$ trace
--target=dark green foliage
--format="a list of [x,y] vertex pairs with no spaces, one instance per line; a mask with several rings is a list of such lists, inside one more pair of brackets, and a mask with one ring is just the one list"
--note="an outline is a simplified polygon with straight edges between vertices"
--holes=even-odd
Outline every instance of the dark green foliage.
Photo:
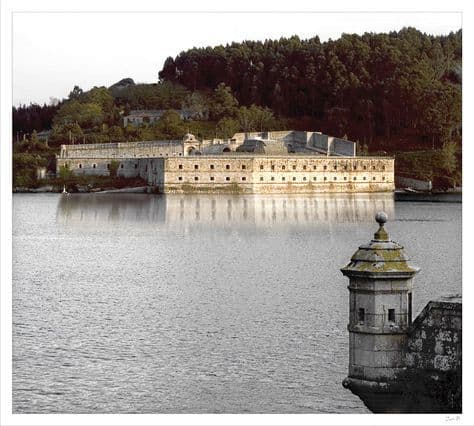
[[59,107],[58,105],[45,105],[41,106],[37,104],[31,104],[28,106],[24,105],[17,107],[13,107],[13,136],[14,140],[21,140],[24,134],[29,135],[35,128],[37,131],[46,130],[51,128],[53,118]]
[[[236,98],[242,106],[258,105],[269,107],[279,116],[300,117],[307,116],[312,118],[312,127],[337,136],[347,135],[371,146],[381,137],[388,141],[394,137],[408,135],[417,137],[427,145],[441,147],[442,143],[459,134],[461,119],[461,99],[460,74],[462,55],[462,30],[445,36],[431,36],[420,32],[413,28],[405,28],[400,31],[387,34],[367,33],[363,35],[343,34],[340,39],[321,43],[317,37],[303,40],[296,36],[279,40],[249,41],[221,46],[191,49],[181,53],[175,58],[168,58],[159,74],[161,81],[184,85],[191,90],[215,90]],[[233,115],[231,111],[220,111],[220,102],[213,112],[215,119]]]

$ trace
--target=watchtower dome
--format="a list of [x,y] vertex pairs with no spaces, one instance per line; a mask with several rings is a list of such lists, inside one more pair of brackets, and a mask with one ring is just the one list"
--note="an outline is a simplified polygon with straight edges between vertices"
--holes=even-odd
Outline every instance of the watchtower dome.
[[375,233],[374,237],[369,243],[361,246],[353,255],[349,264],[341,269],[342,273],[349,278],[350,303],[348,328],[349,332],[349,374],[342,384],[366,402],[364,395],[371,394],[369,401],[373,401],[373,392],[382,394],[387,398],[395,385],[394,380],[401,371],[405,370],[405,352],[408,329],[412,319],[412,301],[413,277],[420,269],[409,264],[409,260],[402,246],[391,240],[384,226],[388,216],[382,211],[374,216],[380,227]]

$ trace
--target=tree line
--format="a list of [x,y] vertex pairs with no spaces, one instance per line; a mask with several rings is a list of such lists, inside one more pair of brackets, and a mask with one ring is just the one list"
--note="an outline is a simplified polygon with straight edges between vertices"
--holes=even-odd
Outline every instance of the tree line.
[[202,48],[192,48],[166,60],[159,76],[162,81],[180,84],[193,91],[213,89],[222,83],[229,87],[241,105],[256,105],[270,108],[278,116],[299,118],[309,117],[308,123],[319,123],[323,131],[341,136],[346,133],[352,138],[372,144],[376,138],[390,140],[402,135],[438,147],[451,138],[459,135],[461,119],[461,80],[462,30],[445,36],[431,36],[412,28],[405,28],[397,32],[384,33],[344,34],[338,39],[321,43],[318,37],[302,40],[297,36],[276,40],[252,41]]

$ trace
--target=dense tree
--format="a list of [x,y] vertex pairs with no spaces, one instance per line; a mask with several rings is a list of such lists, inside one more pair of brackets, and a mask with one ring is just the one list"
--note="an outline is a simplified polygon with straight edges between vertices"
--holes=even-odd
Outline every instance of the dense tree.
[[100,105],[95,103],[82,103],[76,100],[64,102],[58,111],[54,119],[54,123],[58,125],[64,125],[73,123],[77,123],[82,127],[92,127],[103,122],[105,117],[104,113]]
[[218,120],[224,117],[231,117],[235,115],[238,106],[238,102],[232,93],[230,88],[223,83],[219,83],[214,92],[212,102],[211,116],[215,119]]
[[176,111],[172,110],[166,110],[156,125],[158,132],[162,135],[161,139],[181,139],[186,131],[186,128],[180,116]]
[[[411,27],[386,34],[367,33],[362,35],[344,34],[338,39],[321,43],[317,37],[303,40],[296,36],[277,40],[247,41],[220,46],[190,49],[173,58],[168,58],[159,74],[162,83],[181,84],[192,90],[214,90],[215,107],[210,115],[217,120],[234,114],[238,102],[247,107],[253,104],[271,108],[276,115],[294,117],[312,117],[314,126],[318,126],[321,130],[341,136],[345,133],[371,146],[377,141],[389,141],[405,135],[413,136],[429,145],[439,147],[454,134],[459,133],[461,116],[461,78],[462,30],[445,36],[430,36]],[[226,99],[236,97],[231,111],[225,109]]]
[[240,130],[240,126],[239,121],[235,120],[236,119],[226,117],[219,120],[216,126],[216,136],[224,139],[231,138],[234,134]]
[[52,124],[53,119],[59,107],[57,104],[53,105],[45,105],[31,104],[28,106],[24,105],[17,107],[13,107],[13,134],[14,140],[19,140],[23,138],[23,135],[28,135],[34,130],[40,131],[50,129]]

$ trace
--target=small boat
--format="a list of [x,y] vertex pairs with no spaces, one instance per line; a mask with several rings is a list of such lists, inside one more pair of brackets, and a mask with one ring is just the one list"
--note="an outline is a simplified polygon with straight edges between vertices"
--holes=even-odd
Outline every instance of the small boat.
[[65,185],[63,185],[63,189],[62,194],[69,195],[68,191],[66,190]]

